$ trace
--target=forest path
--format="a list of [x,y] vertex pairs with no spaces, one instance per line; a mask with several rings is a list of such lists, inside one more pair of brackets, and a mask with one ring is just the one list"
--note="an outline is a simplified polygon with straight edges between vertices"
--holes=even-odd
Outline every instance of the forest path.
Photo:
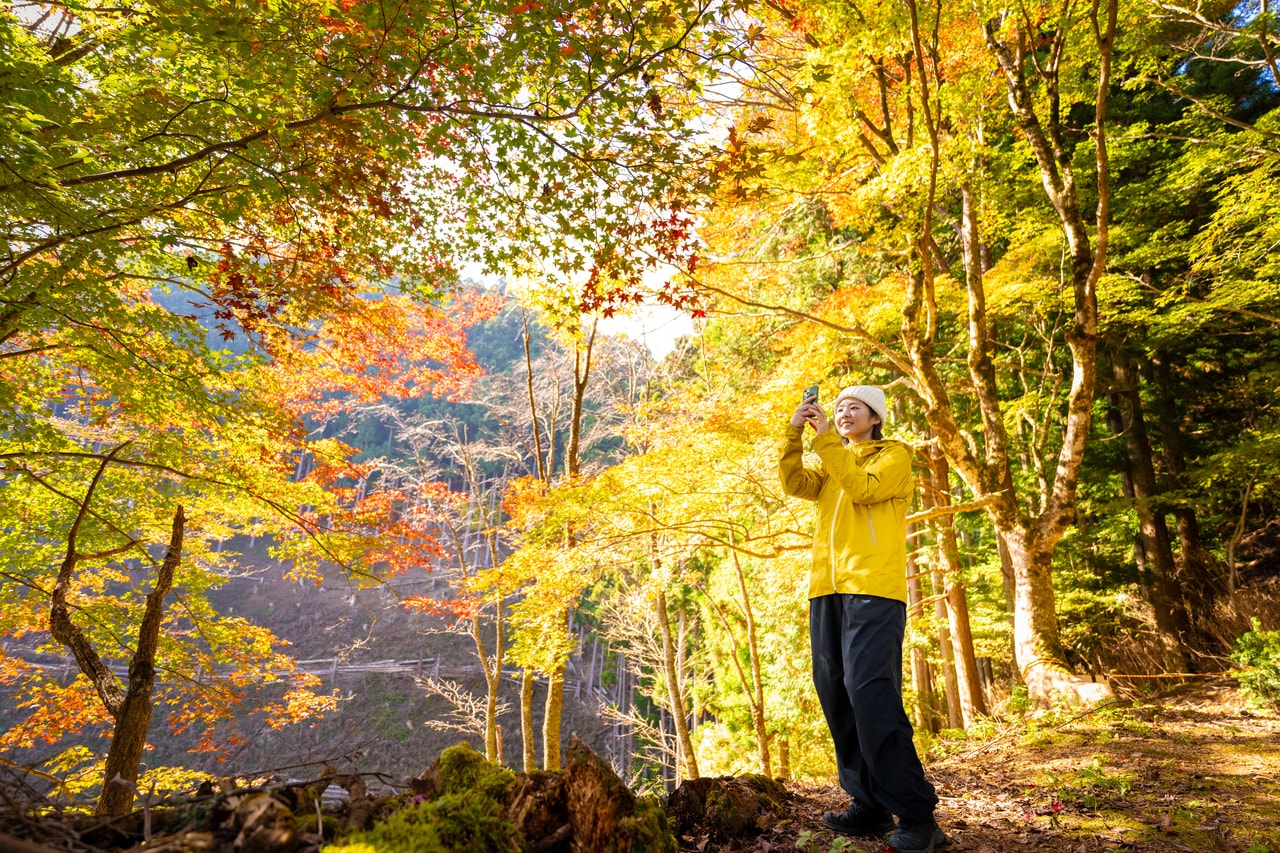
[[[1280,716],[1250,709],[1231,679],[1224,676],[1184,685],[1157,696],[1102,707],[1075,717],[1034,716],[976,746],[959,748],[926,768],[941,797],[937,818],[950,838],[948,853],[1143,851],[1232,851],[1236,853],[1280,853]],[[873,839],[840,839],[820,826],[821,811],[844,808],[848,798],[837,788],[788,785],[794,807],[791,819],[757,836],[714,844],[682,836],[681,850],[834,851],[876,853],[885,848]]]

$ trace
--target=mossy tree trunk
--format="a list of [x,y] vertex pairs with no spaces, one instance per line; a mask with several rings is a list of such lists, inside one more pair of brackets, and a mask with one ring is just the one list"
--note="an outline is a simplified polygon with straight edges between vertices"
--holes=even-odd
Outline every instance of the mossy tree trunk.
[[543,729],[543,770],[559,770],[561,765],[561,739],[560,734],[564,692],[564,677],[565,667],[562,662],[549,674],[548,691],[544,708]]
[[152,693],[155,676],[155,661],[164,609],[164,601],[172,587],[173,578],[180,563],[185,521],[183,510],[179,507],[174,516],[169,544],[163,561],[157,572],[155,587],[147,597],[135,652],[130,665],[128,686],[123,703],[115,717],[115,725],[105,765],[103,786],[95,812],[100,815],[125,815],[131,810],[142,757],[153,714]]
[[532,773],[537,767],[535,738],[533,721],[534,673],[528,668],[522,670],[520,698],[519,704],[522,740],[522,764],[524,773]]

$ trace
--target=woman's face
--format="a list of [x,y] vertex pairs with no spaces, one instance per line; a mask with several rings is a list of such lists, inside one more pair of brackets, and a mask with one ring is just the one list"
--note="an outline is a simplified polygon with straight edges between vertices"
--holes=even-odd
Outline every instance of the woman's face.
[[856,442],[869,439],[876,424],[880,423],[880,419],[865,402],[853,397],[844,397],[837,402],[834,415],[836,430],[841,437]]

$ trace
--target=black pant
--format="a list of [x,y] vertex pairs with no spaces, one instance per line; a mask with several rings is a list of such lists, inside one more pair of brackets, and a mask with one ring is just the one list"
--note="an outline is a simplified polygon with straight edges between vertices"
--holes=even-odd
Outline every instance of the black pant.
[[834,742],[840,786],[860,803],[888,810],[908,822],[930,819],[938,801],[934,788],[925,776],[913,742],[913,730],[902,704],[902,650],[907,611],[903,602],[874,596],[835,593],[810,600],[810,629],[814,682]]

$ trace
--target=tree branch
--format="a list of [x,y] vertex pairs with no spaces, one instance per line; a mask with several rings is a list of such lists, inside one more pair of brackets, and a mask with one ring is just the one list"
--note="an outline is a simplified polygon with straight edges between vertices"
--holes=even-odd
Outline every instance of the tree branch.
[[125,442],[106,454],[90,482],[67,536],[67,551],[57,577],[51,601],[50,630],[53,637],[70,649],[82,673],[89,679],[107,711],[116,719],[124,703],[125,693],[116,677],[103,661],[86,636],[71,620],[67,600],[72,574],[78,562],[85,556],[77,552],[76,541],[81,523],[88,512],[93,495],[107,467],[130,442]]

